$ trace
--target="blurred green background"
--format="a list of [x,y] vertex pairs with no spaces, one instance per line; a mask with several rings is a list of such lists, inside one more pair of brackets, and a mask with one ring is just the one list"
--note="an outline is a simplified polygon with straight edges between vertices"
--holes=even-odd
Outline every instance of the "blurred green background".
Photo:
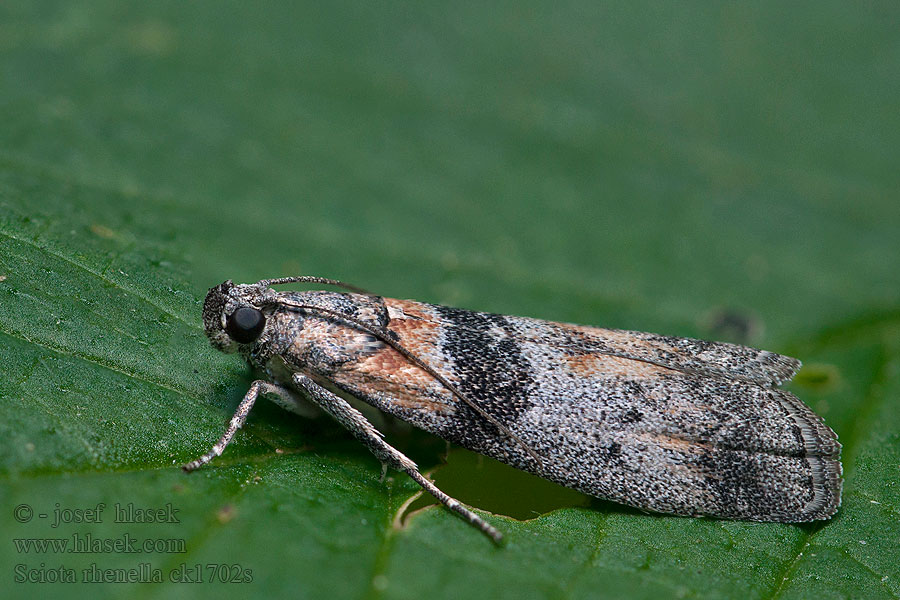
[[[900,34],[897,2],[621,3],[295,3],[294,2],[3,2],[0,13],[0,575],[5,597],[156,597],[508,598],[900,598],[900,197]],[[379,482],[379,463],[337,426],[324,420],[304,421],[263,403],[220,461],[188,477],[176,467],[208,449],[253,377],[238,359],[214,353],[200,330],[199,304],[207,288],[227,278],[242,282],[292,273],[341,278],[385,295],[564,321],[742,342],[798,356],[807,365],[790,388],[827,420],[844,443],[845,489],[843,509],[828,523],[781,525],[663,517],[584,497],[454,449],[444,461],[444,442],[386,421],[387,436],[460,499],[481,510],[509,539],[501,550],[444,510],[432,507],[397,517],[417,487],[402,475]],[[77,536],[184,541],[185,553],[74,553],[24,548],[22,539]],[[138,568],[142,563],[161,572],[163,583],[33,583],[60,573]],[[114,524],[114,504],[178,508],[178,524]],[[51,524],[54,509],[88,508],[107,503],[102,523]],[[199,564],[202,584],[166,582]],[[13,510],[31,506],[31,521]]]

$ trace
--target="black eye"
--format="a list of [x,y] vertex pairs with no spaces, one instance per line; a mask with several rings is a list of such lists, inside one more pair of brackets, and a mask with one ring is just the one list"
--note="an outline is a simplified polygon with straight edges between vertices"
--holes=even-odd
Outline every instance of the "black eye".
[[262,332],[265,325],[265,318],[261,311],[250,307],[241,307],[236,310],[228,317],[226,325],[226,331],[233,340],[239,343],[244,344],[252,342],[258,338]]

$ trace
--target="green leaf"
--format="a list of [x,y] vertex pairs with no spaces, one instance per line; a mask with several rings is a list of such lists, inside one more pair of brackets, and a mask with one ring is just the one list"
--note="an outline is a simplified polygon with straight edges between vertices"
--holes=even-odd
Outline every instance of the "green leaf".
[[[844,3],[671,4],[523,3],[323,5],[107,1],[11,3],[0,9],[0,487],[4,597],[219,597],[226,594],[315,598],[658,598],[900,598],[900,259],[898,43],[896,4],[849,7]],[[244,364],[210,349],[200,328],[199,304],[207,288],[227,278],[242,282],[292,273],[337,277],[390,296],[565,321],[743,342],[800,357],[807,365],[790,387],[837,431],[844,446],[845,502],[833,520],[805,525],[747,523],[650,515],[560,488],[454,448],[444,464],[444,442],[387,420],[378,426],[452,494],[484,513],[508,538],[501,549],[442,508],[429,505],[406,476],[389,474],[339,426],[325,419],[306,421],[262,402],[222,458],[191,476],[177,467],[209,449],[253,378]],[[116,523],[117,507],[162,509],[171,523]],[[28,545],[48,538],[111,545],[75,554]],[[84,583],[155,575],[161,583]],[[128,540],[155,543],[148,551],[122,552]]]

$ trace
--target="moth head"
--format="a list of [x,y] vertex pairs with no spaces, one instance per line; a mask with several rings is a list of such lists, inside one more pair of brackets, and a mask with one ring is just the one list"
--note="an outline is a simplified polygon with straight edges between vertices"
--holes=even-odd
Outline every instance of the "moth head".
[[266,317],[253,301],[260,291],[249,286],[236,286],[229,280],[210,289],[205,299],[202,314],[204,328],[207,336],[214,347],[226,353],[234,352],[243,344],[251,344],[259,338],[265,327]]

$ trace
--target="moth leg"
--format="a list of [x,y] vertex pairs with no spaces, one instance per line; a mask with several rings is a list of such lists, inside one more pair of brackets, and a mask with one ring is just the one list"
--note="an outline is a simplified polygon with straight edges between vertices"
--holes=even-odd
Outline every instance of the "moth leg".
[[293,382],[317,404],[351,432],[358,439],[365,444],[382,463],[404,472],[449,509],[457,514],[491,538],[494,542],[499,543],[502,538],[500,532],[455,499],[445,494],[419,472],[414,462],[384,441],[382,435],[361,413],[342,398],[316,383],[311,378],[296,372],[293,376]]
[[225,432],[217,443],[213,446],[211,450],[201,457],[182,466],[183,471],[190,472],[209,462],[214,458],[222,454],[225,448],[231,441],[237,430],[242,427],[259,394],[274,394],[280,397],[285,393],[284,388],[263,380],[257,380],[252,383],[250,388],[239,404]]
[[313,418],[318,417],[322,414],[317,405],[302,397],[299,393],[292,389],[285,387],[270,384],[269,389],[259,392],[279,407],[287,411],[305,418]]

